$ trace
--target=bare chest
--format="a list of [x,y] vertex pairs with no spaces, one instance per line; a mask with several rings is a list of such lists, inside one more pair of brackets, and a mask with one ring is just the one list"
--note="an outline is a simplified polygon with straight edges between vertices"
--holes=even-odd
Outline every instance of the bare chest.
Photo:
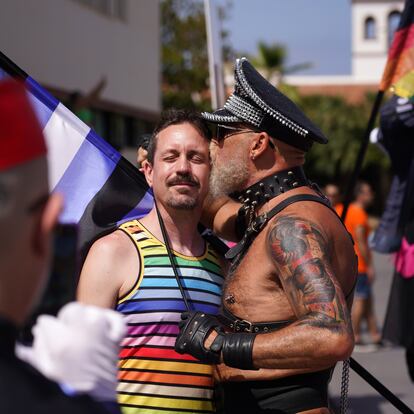
[[266,247],[266,242],[265,231],[262,231],[253,242],[235,269],[226,278],[222,299],[223,305],[231,312],[238,317],[253,322],[267,322],[292,319],[293,313],[271,259]]

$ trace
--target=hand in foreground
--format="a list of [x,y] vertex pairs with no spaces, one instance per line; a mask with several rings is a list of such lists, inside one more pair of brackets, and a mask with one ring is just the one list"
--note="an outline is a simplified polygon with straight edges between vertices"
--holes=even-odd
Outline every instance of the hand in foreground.
[[[180,333],[177,338],[175,346],[175,351],[181,354],[188,353],[195,357],[201,361],[216,364],[220,362],[220,352],[223,341],[222,328],[220,327],[220,323],[215,316],[200,312],[192,311],[182,313],[181,318],[183,320],[179,323]],[[205,346],[206,339],[213,330],[217,332],[218,334],[211,345],[208,350]]]
[[125,333],[126,327],[122,316],[114,311],[86,305],[74,302],[63,307],[56,318],[48,315],[41,315],[33,329],[34,341],[30,358],[22,358],[33,365],[47,377],[69,387],[77,392],[86,393],[100,401],[116,401],[117,367],[119,344]]

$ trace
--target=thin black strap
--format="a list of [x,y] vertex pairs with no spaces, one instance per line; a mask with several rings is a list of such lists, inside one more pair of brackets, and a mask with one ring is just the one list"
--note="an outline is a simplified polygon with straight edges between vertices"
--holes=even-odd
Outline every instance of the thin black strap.
[[228,259],[233,259],[247,249],[255,236],[259,233],[268,221],[291,204],[301,201],[312,201],[317,202],[326,206],[332,210],[329,201],[319,196],[307,194],[298,194],[285,199],[268,212],[259,216],[254,220],[246,231],[242,240],[235,246],[228,251],[225,256]]
[[267,213],[267,221],[274,217],[277,214],[283,210],[290,205],[299,201],[312,201],[317,202],[326,206],[334,211],[331,206],[329,202],[319,196],[308,194],[298,194],[300,195],[295,195],[288,198],[284,200]]
[[170,246],[169,239],[163,220],[156,203],[154,198],[155,209],[156,210],[160,226],[167,252],[169,257],[170,263],[173,269],[174,274],[187,311],[192,310],[189,304],[184,290],[180,279],[174,258],[172,254],[172,250]]

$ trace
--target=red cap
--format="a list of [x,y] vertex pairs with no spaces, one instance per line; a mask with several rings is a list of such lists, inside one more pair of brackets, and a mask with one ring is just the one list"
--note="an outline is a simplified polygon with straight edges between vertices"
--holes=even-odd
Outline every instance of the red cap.
[[3,171],[46,154],[47,150],[41,128],[31,105],[24,86],[21,82],[10,79],[0,83],[0,171]]

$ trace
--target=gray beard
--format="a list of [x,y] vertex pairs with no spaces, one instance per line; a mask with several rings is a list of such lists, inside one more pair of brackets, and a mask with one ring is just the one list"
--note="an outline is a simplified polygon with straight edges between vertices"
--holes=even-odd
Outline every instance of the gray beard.
[[231,194],[235,191],[239,191],[243,189],[249,177],[249,175],[246,162],[239,157],[235,157],[223,166],[218,169],[214,164],[210,175],[210,195],[215,198]]

